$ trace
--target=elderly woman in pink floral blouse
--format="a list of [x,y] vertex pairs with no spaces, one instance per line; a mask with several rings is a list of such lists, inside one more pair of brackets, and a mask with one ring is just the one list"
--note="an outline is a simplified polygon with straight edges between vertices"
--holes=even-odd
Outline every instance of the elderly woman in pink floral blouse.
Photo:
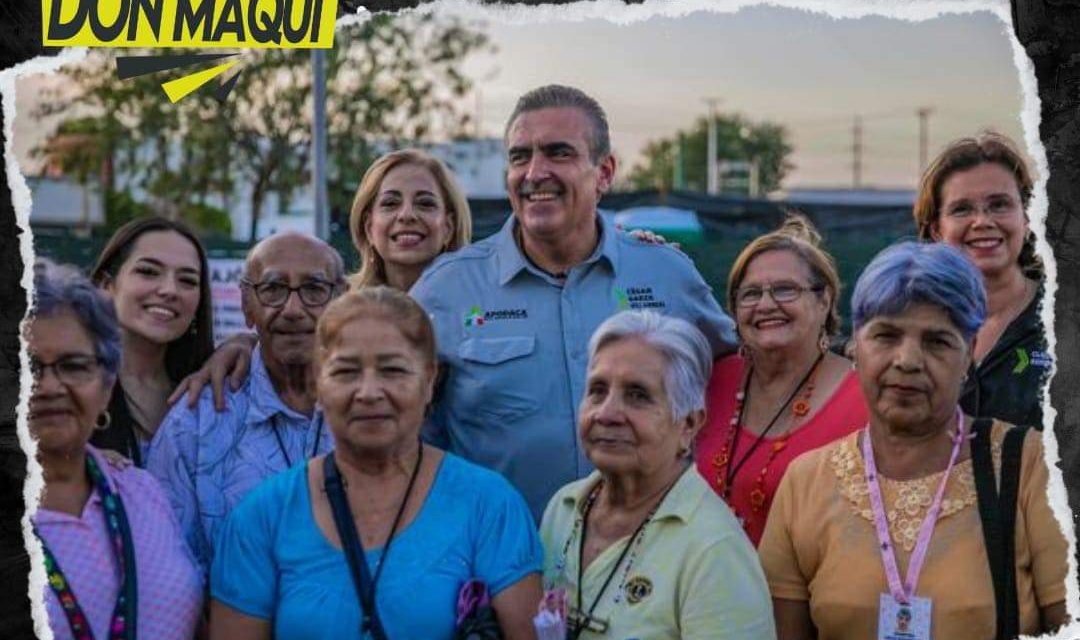
[[45,488],[32,523],[43,545],[48,582],[45,597],[50,626],[56,639],[124,638],[185,639],[194,635],[202,604],[203,585],[161,490],[150,475],[136,467],[114,468],[87,442],[96,427],[107,428],[110,418],[106,409],[120,360],[120,340],[113,306],[87,280],[74,273],[52,266],[36,277],[36,313],[26,332],[36,385],[30,401],[29,427],[38,444],[38,459],[43,469]]

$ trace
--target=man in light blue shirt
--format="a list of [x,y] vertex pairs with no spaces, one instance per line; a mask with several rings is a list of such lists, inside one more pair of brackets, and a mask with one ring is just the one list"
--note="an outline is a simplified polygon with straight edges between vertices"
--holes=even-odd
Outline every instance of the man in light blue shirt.
[[704,280],[684,254],[668,246],[647,244],[622,233],[596,212],[599,199],[610,187],[617,167],[610,145],[606,118],[598,103],[577,89],[553,85],[536,89],[521,98],[509,120],[505,136],[508,163],[507,184],[513,213],[500,232],[485,240],[437,259],[410,292],[431,315],[436,329],[439,355],[446,377],[425,435],[436,444],[506,475],[524,495],[537,521],[554,491],[592,470],[577,439],[577,406],[585,392],[588,340],[599,323],[622,309],[651,309],[691,321],[707,336],[717,356],[735,349],[734,323],[721,310]]
[[165,418],[150,445],[146,467],[163,485],[189,545],[206,574],[213,554],[213,541],[225,518],[244,495],[269,476],[332,449],[332,437],[315,405],[315,326],[327,304],[344,288],[344,268],[339,254],[323,241],[304,234],[278,234],[256,245],[248,255],[242,285],[242,307],[249,328],[254,325],[259,342],[253,354],[250,375],[239,389],[226,391],[226,410],[216,412],[210,387],[204,389],[193,409],[185,402],[177,403]]

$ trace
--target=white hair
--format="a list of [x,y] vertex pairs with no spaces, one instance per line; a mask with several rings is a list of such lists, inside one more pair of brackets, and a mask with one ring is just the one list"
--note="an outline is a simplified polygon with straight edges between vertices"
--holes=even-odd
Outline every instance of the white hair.
[[682,319],[662,315],[652,311],[623,311],[609,318],[598,327],[589,341],[589,360],[591,365],[600,349],[616,341],[631,338],[639,338],[659,352],[667,361],[664,384],[673,417],[676,421],[682,420],[691,413],[705,408],[705,393],[712,370],[712,351],[706,338],[695,326]]

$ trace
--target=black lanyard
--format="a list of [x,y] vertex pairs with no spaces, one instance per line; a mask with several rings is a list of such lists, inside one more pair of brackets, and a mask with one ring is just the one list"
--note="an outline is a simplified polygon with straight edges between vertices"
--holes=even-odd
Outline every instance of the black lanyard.
[[[642,535],[647,525],[651,521],[671,490],[684,474],[680,473],[676,480],[667,487],[660,499],[634,531],[593,600],[587,612],[583,611],[584,569],[584,550],[586,545],[589,515],[599,495],[603,482],[598,483],[589,496],[583,510],[578,558],[576,609],[580,617],[576,621],[572,621],[572,626],[568,633],[569,640],[576,640],[593,619],[595,610],[626,557]],[[602,631],[606,631],[605,623]],[[630,566],[625,571],[629,572]]]
[[364,552],[347,499],[344,482],[337,467],[333,450],[324,458],[324,484],[336,526],[351,572],[355,589],[360,600],[362,619],[360,631],[362,639],[369,634],[376,640],[386,640],[386,635],[376,609],[376,587],[386,562],[389,551],[412,492],[422,464],[424,445],[420,441],[416,463],[377,565],[374,577],[371,576]]
[[[110,640],[132,640],[136,639],[137,615],[137,583],[133,544],[128,519],[120,496],[112,491],[105,476],[88,452],[86,458],[87,475],[101,499],[106,527],[120,570],[121,579],[116,602],[109,626],[108,636]],[[93,640],[94,636],[88,620],[79,605],[71,586],[52,553],[42,538],[42,544],[48,581],[66,616],[75,640]]]
[[[286,461],[287,467],[291,468],[292,464],[290,456],[289,456],[280,433],[278,419],[281,414],[275,414],[272,418],[272,427],[280,452]],[[317,419],[318,425],[316,431],[314,446],[310,455],[305,455],[305,459],[312,457],[318,454],[320,441],[323,428],[323,419]],[[304,453],[302,446],[301,448],[302,453]]]
[[738,433],[741,427],[744,412],[749,402],[749,385],[753,370],[752,366],[748,369],[742,390],[743,401],[740,406],[736,421],[732,426],[732,432],[728,466],[725,471],[725,492],[732,492],[732,484],[739,469],[746,463],[762,442],[783,413],[806,383],[824,358],[825,354],[823,351],[818,357],[767,424],[746,453],[740,460],[736,461],[735,454],[738,441]]

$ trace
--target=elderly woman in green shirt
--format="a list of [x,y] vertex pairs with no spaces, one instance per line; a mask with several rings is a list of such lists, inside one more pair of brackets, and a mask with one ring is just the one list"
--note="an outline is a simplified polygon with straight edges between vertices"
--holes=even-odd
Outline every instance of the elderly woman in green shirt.
[[775,637],[769,593],[756,554],[731,511],[700,477],[692,463],[693,441],[705,418],[704,392],[711,372],[712,352],[702,334],[688,322],[650,312],[628,311],[617,314],[601,325],[592,337],[585,395],[579,409],[579,435],[582,447],[597,470],[587,478],[564,486],[548,504],[540,529],[545,552],[544,586],[549,590],[547,602],[566,601],[568,638],[575,640],[607,638],[725,638],[758,640]]

